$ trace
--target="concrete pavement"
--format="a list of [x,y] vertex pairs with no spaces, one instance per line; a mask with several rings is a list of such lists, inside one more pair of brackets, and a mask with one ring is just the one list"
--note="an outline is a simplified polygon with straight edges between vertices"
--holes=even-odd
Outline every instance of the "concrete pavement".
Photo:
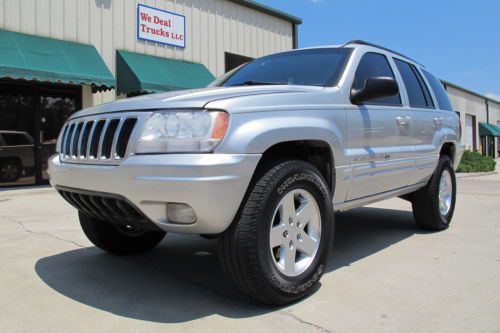
[[393,199],[337,215],[336,237],[332,255],[319,289],[308,298],[296,304],[282,308],[265,307],[248,301],[227,284],[216,256],[216,241],[203,239],[197,236],[168,235],[159,247],[147,254],[125,258],[113,257],[94,248],[81,232],[75,211],[50,188],[0,191],[0,326],[2,332],[137,332],[154,330],[158,332],[244,332],[248,331],[325,332],[500,332],[500,174],[459,180],[459,198],[452,227],[443,233],[425,233],[415,227],[409,203],[399,199]]

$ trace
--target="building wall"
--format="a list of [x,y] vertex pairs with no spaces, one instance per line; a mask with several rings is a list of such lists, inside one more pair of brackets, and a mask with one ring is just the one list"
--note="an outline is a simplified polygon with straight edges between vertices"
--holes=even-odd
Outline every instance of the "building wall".
[[[451,86],[447,86],[447,92],[450,98],[452,104],[455,111],[460,113],[460,118],[462,129],[462,143],[465,144],[466,140],[466,130],[465,132],[466,125],[466,114],[476,116],[476,149],[481,150],[480,147],[481,142],[480,140],[478,126],[479,122],[486,122],[486,108],[485,99],[457,88]],[[472,147],[466,147],[466,149],[472,150]]]
[[[194,62],[203,64],[216,76],[223,74],[225,66],[224,53],[229,52],[249,57],[257,57],[293,48],[293,34],[292,23],[225,0],[43,0],[0,0],[0,29],[8,30],[94,45],[111,71],[115,74],[115,50],[125,50],[145,54]],[[186,45],[185,49],[139,40],[136,35],[137,25],[137,7],[139,3],[181,14],[186,16]],[[114,91],[110,91],[100,94],[94,94],[92,102],[84,100],[84,104],[98,104],[116,99]]]
[[498,125],[498,122],[500,122],[500,102],[495,102],[490,100],[489,103],[490,123],[493,124]]

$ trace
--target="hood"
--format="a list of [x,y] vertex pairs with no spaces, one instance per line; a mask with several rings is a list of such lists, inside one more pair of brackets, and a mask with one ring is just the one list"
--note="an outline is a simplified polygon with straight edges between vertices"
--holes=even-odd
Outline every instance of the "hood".
[[292,86],[284,85],[282,86],[250,86],[228,87],[214,87],[192,90],[185,90],[170,92],[145,95],[137,97],[118,100],[110,103],[103,104],[77,112],[71,118],[86,116],[103,113],[117,112],[135,110],[133,111],[164,109],[202,109],[210,102],[246,96],[308,92],[317,92],[323,90],[323,87],[300,86]]

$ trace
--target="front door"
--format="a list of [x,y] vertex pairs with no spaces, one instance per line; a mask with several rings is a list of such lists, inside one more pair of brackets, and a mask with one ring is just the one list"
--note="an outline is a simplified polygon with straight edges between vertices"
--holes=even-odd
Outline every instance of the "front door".
[[[371,100],[360,106],[352,105],[347,110],[348,138],[348,153],[350,157],[352,174],[347,196],[347,200],[352,200],[404,187],[408,185],[411,172],[414,166],[414,162],[411,145],[412,129],[411,112],[402,105],[401,96],[395,96]],[[362,87],[368,77],[378,77],[382,76],[395,78],[394,73],[385,55],[370,52],[363,55],[357,68],[353,82],[352,87],[358,90]]]
[[10,186],[43,184],[48,182],[47,165],[48,158],[54,153],[59,130],[69,116],[81,108],[81,90],[79,86],[70,86],[35,83],[28,83],[9,80],[1,80],[0,85],[0,187]]

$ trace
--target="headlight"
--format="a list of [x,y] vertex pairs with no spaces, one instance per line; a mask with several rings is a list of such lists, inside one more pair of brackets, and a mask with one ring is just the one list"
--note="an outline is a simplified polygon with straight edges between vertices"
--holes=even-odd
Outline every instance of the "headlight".
[[186,152],[211,152],[223,138],[226,133],[229,122],[229,116],[226,112],[216,111],[218,112],[202,111],[189,112],[177,111],[163,111],[153,113],[144,126],[140,137],[135,146],[134,151],[136,154],[157,153]]

